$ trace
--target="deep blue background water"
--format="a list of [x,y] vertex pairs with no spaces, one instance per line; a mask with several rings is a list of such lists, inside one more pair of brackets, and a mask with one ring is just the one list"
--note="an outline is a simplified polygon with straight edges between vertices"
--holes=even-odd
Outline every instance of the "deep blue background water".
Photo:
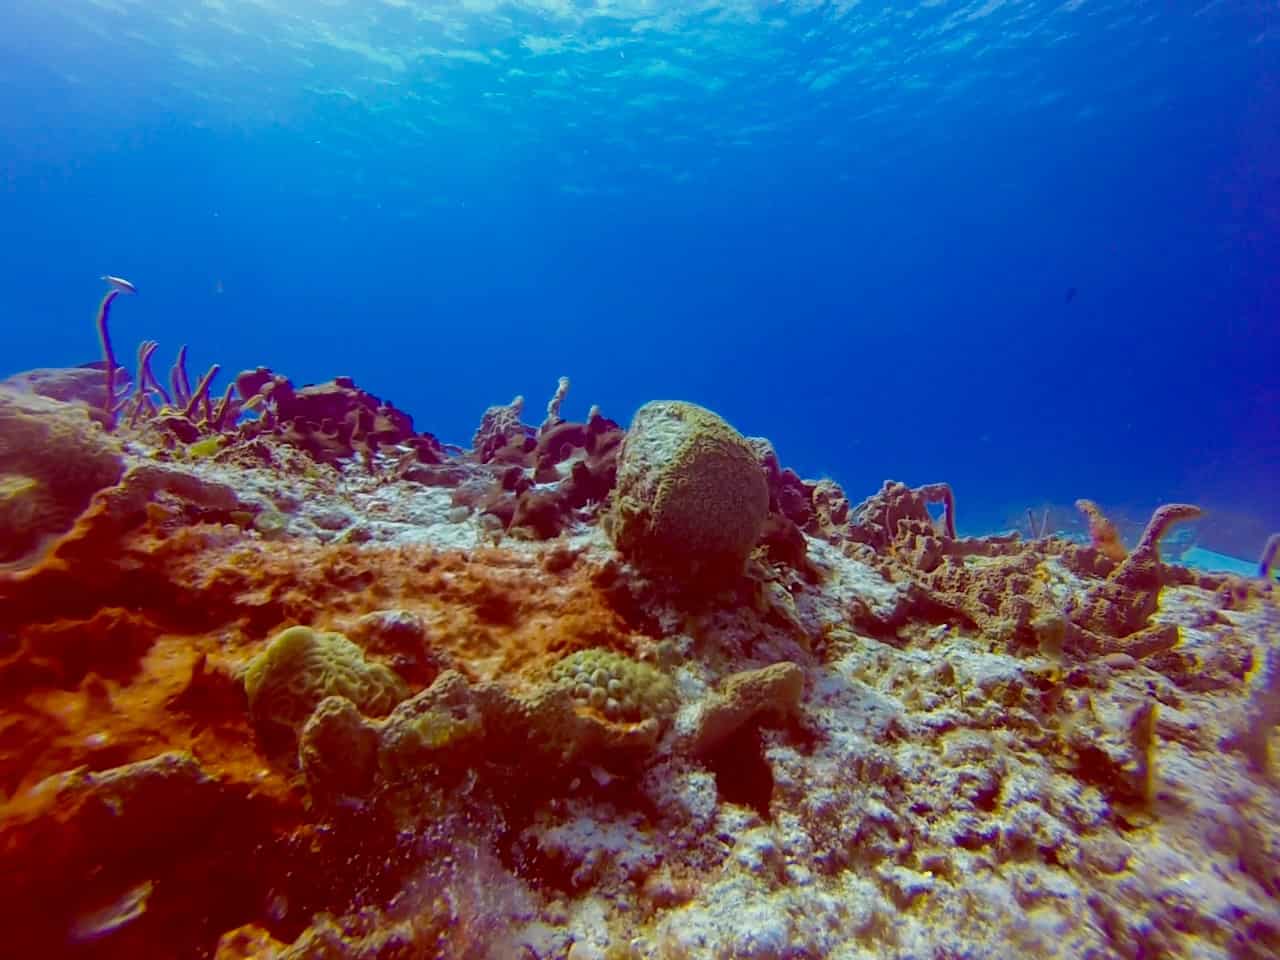
[[413,414],[418,427],[466,443],[484,407],[525,394],[535,423],[560,374],[573,378],[566,415],[581,416],[592,402],[624,423],[644,400],[673,397],[706,403],[748,434],[766,435],[803,475],[832,474],[857,500],[888,478],[953,483],[967,529],[999,525],[1027,505],[1089,497],[1136,517],[1159,500],[1186,499],[1247,516],[1258,542],[1280,519],[1280,12],[1267,3],[1019,2],[860,3],[429,2],[10,0],[0,12],[0,245],[5,275],[0,373],[96,358],[93,313],[107,272],[133,279],[141,295],[119,302],[113,318],[118,353],[154,337],[165,361],[186,341],[197,369],[217,360],[227,372],[264,363],[302,383],[344,374]]

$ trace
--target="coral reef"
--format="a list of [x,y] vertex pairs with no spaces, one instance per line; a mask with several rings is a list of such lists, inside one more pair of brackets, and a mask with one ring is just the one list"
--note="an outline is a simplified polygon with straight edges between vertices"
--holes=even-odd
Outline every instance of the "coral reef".
[[951,487],[890,482],[856,505],[835,482],[802,480],[762,438],[745,439],[709,410],[668,401],[644,406],[627,432],[594,409],[582,423],[560,418],[569,382],[561,379],[539,427],[521,423],[522,402],[488,410],[468,450],[443,444],[345,378],[301,389],[267,368],[242,373],[222,410],[176,366],[166,393],[142,361],[131,393],[110,377],[114,436],[86,414],[93,392],[60,400],[0,389],[0,518],[7,561],[0,571],[0,896],[8,954],[101,957],[753,958],[1270,957],[1280,952],[1280,806],[1274,761],[1280,714],[1280,597],[1269,579],[1200,574],[1161,556],[1161,538],[1199,512],[1188,504],[1160,507],[1131,551],[1098,520],[1089,544],[1053,534],[959,537]]
[[350,378],[339,377],[327,383],[295,389],[288,379],[261,367],[253,371],[242,372],[234,382],[242,404],[263,412],[258,420],[241,426],[242,436],[261,436],[267,429],[282,441],[306,452],[318,462],[335,463],[350,459],[358,453],[370,458],[382,447],[409,444],[425,462],[436,462],[439,445],[430,435],[416,436],[410,416],[356,386]]

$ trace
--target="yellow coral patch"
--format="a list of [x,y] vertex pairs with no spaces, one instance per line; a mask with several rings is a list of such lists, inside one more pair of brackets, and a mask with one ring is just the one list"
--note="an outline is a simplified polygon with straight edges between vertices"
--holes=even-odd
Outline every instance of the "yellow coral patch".
[[213,435],[189,444],[186,449],[189,456],[193,459],[205,459],[213,456],[221,449],[226,442],[226,438],[220,435]]
[[363,650],[340,633],[321,632],[305,626],[294,626],[278,634],[264,651],[249,663],[244,676],[244,685],[255,722],[300,729],[320,702],[330,696],[346,697],[365,715],[378,716],[387,714],[408,695],[407,687],[396,673],[384,665],[367,661]]
[[593,649],[577,652],[563,659],[552,668],[551,675],[553,682],[566,686],[579,705],[593,708],[612,720],[638,721],[653,716],[660,718],[672,712],[676,704],[674,686],[666,675],[651,667],[609,650]]

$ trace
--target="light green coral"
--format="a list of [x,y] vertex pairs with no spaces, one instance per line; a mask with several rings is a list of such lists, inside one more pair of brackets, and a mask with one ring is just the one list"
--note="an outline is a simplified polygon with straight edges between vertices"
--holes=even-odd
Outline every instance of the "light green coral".
[[675,574],[738,573],[760,536],[768,512],[769,496],[766,476],[751,445],[719,416],[695,404],[659,400],[645,405],[638,410],[623,442],[619,457],[617,483],[607,527],[617,549],[640,566]]
[[91,421],[82,405],[64,403],[0,387],[0,463],[4,472],[0,479],[0,564],[13,564],[18,568],[33,564],[56,536],[66,532],[85,509],[96,492],[119,482],[125,468],[119,444]]
[[559,661],[551,670],[551,681],[566,687],[579,705],[594,708],[610,720],[636,722],[652,717],[663,718],[674,711],[676,704],[674,685],[669,677],[654,668],[609,650],[591,649],[574,653]]
[[187,445],[185,449],[188,457],[193,460],[201,460],[213,457],[229,442],[225,436],[215,434],[201,439]]
[[386,715],[408,695],[407,687],[399,676],[386,666],[366,660],[363,650],[340,633],[322,632],[302,625],[285,629],[272,640],[267,648],[250,662],[245,671],[244,684],[253,718],[257,724],[299,731],[321,701],[330,696],[341,696],[352,702],[361,713],[370,716]]
[[[400,702],[385,720],[370,719],[343,696],[331,696],[318,703],[303,727],[296,754],[313,801],[325,805],[370,796],[381,791],[397,814],[415,819],[476,769],[519,768],[532,782],[585,762],[617,769],[633,768],[654,752],[666,721],[677,705],[673,682],[658,670],[609,651],[591,650],[570,655],[553,668],[554,674],[520,694],[495,681],[473,683],[456,671],[446,670],[427,688]],[[590,708],[592,699],[602,704],[599,710]]]

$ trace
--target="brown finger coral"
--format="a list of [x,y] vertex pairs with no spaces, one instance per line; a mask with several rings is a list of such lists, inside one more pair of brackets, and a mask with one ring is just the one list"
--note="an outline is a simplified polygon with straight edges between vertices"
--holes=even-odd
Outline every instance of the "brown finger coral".
[[1127,552],[1114,525],[1093,501],[1082,498],[1077,500],[1075,505],[1086,518],[1088,523],[1090,540],[1095,549],[1112,561],[1119,563],[1126,558]]

